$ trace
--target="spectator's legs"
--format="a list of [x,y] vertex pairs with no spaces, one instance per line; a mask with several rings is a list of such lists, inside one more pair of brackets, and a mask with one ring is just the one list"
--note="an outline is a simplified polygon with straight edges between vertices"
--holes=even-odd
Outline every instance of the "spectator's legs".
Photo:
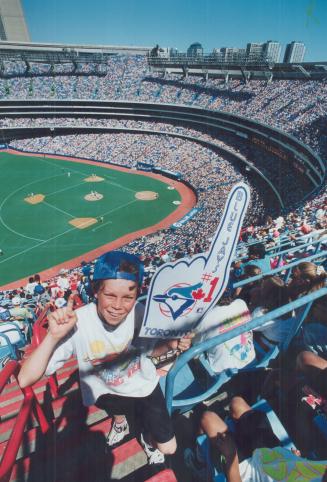
[[313,370],[311,369],[317,369],[324,370],[327,366],[327,360],[325,360],[317,355],[309,351],[303,351],[298,355],[297,360],[297,369],[306,373],[311,373],[309,372]]
[[297,360],[297,369],[301,371],[307,375],[314,388],[322,395],[327,398],[327,360],[309,351],[303,351],[298,355]]
[[234,420],[238,420],[244,413],[252,409],[242,397],[236,396],[231,400],[230,407],[230,411],[231,415]]
[[212,444],[216,442],[217,436],[219,434],[224,433],[229,429],[225,423],[216,413],[209,411],[205,411],[202,416],[200,422],[200,427],[203,432],[206,433]]

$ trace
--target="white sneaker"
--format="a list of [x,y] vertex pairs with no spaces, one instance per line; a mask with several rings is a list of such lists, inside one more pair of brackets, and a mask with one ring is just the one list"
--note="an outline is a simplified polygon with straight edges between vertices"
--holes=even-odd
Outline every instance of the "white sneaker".
[[126,420],[122,423],[118,424],[114,421],[111,428],[110,432],[108,433],[106,441],[109,446],[113,446],[123,440],[125,436],[129,434],[129,426],[127,420],[125,419]]
[[149,465],[158,464],[163,464],[165,461],[165,457],[163,453],[158,449],[156,449],[146,442],[145,441],[142,433],[141,432],[140,440],[143,447],[144,451],[148,458],[148,463]]

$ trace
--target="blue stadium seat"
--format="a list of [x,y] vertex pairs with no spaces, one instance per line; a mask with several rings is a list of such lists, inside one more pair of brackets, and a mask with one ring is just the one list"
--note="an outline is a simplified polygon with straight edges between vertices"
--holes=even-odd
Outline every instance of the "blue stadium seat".
[[[281,447],[291,450],[292,449],[297,449],[274,411],[266,400],[262,399],[251,407],[252,409],[264,412],[267,416],[270,425],[275,435],[280,442]],[[204,459],[214,482],[225,482],[226,480],[225,475],[215,467],[211,460],[209,442],[207,436],[204,434],[197,438],[197,444],[200,450],[201,456]],[[234,431],[234,425],[232,420],[228,419],[226,421],[230,431]]]

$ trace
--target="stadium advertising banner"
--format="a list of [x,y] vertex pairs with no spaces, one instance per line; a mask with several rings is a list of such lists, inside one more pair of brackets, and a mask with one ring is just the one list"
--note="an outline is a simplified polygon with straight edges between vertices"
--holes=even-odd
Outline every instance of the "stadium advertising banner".
[[191,331],[205,314],[215,305],[222,295],[227,285],[232,261],[239,238],[243,220],[250,200],[250,192],[248,186],[243,183],[239,183],[234,186],[229,195],[225,207],[224,212],[208,252],[196,255],[192,259],[184,258],[172,263],[166,263],[158,269],[152,279],[148,295],[143,323],[140,334],[141,337],[160,338],[166,339],[179,338]]
[[187,223],[188,221],[194,217],[196,213],[197,213],[202,210],[199,208],[194,208],[190,211],[182,218],[177,222],[173,224],[172,224],[171,228],[173,229],[177,229],[181,227]]
[[144,171],[146,171],[151,172],[153,168],[153,164],[139,161],[138,163],[137,161],[137,169]]

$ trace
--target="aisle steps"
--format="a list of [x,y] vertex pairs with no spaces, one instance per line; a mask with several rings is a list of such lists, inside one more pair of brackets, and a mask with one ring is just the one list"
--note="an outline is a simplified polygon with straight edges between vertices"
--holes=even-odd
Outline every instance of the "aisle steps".
[[[112,450],[107,449],[105,438],[110,428],[111,422],[106,413],[94,406],[87,408],[83,407],[78,387],[76,359],[70,359],[57,373],[60,395],[56,400],[51,401],[46,377],[42,379],[33,386],[36,397],[41,404],[49,420],[53,417],[54,430],[46,436],[42,436],[35,418],[31,417],[16,459],[16,463],[10,478],[10,482],[102,482],[109,481],[134,482],[142,482],[146,480],[153,482],[175,482],[176,478],[171,470],[164,470],[151,478],[147,471],[147,461],[144,451],[136,439],[131,436],[129,440]],[[4,452],[7,441],[13,427],[23,399],[21,391],[15,381],[6,386],[0,398],[0,459]]]

